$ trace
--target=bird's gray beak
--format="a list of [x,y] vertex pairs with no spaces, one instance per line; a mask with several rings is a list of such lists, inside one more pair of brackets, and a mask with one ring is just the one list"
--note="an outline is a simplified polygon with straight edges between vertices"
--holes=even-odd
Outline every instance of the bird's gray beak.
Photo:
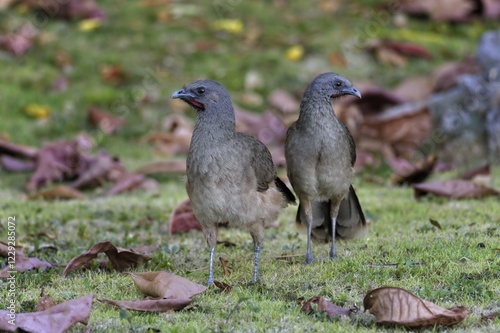
[[171,95],[171,99],[192,99],[196,97],[193,93],[190,92],[186,92],[185,89],[181,89],[181,90],[176,91]]
[[343,92],[346,94],[352,95],[357,97],[360,98],[361,98],[361,94],[359,90],[353,87],[351,87],[349,88],[344,90]]

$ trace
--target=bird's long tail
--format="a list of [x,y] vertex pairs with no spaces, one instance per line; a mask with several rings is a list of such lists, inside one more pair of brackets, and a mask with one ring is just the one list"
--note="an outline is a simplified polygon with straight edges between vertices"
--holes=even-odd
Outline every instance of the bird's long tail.
[[[341,203],[336,222],[336,238],[343,239],[349,239],[362,236],[367,232],[366,224],[366,220],[358,198],[353,187],[351,185],[348,195]],[[332,233],[331,230],[330,201],[321,202],[315,201],[312,202],[313,216],[313,227],[311,236],[314,241],[325,242],[330,242]],[[305,218],[301,205],[299,203],[296,219],[298,226],[303,227],[306,225]]]
[[276,177],[275,180],[275,184],[279,191],[282,192],[283,196],[285,197],[286,201],[287,204],[296,205],[296,199],[294,195],[282,180],[278,177]]

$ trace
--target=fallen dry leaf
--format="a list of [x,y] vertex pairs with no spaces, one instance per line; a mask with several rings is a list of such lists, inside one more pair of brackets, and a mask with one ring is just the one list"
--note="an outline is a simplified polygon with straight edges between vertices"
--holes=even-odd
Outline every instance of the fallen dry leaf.
[[[39,269],[44,270],[55,267],[51,263],[41,260],[35,257],[26,257],[21,247],[14,247],[15,255],[15,267],[10,267],[9,262],[7,264],[0,272],[2,272],[2,277],[9,277],[10,275],[9,271],[14,270],[18,272],[23,272],[35,269]],[[4,257],[11,258],[8,254],[10,253],[8,244],[0,241],[0,256]]]
[[474,58],[468,58],[461,62],[456,62],[446,63],[440,66],[432,72],[431,77],[432,84],[431,85],[434,92],[446,91],[456,85],[460,76],[464,74],[477,74],[479,71],[479,66]]
[[70,179],[75,177],[78,173],[78,171],[81,166],[82,156],[79,150],[79,140],[73,140],[71,141],[62,141],[50,143],[43,146],[39,151],[36,158],[36,170],[32,175],[26,186],[27,190],[32,191],[56,181],[60,181],[64,179]]
[[169,229],[169,233],[172,234],[185,233],[191,230],[202,230],[202,226],[197,219],[194,214],[191,207],[189,198],[187,198],[178,205],[172,212],[170,216]]
[[0,154],[4,154],[13,156],[18,157],[22,157],[34,160],[38,153],[38,149],[10,142],[4,139],[0,139]]
[[120,173],[124,172],[125,169],[118,158],[110,156],[106,151],[100,151],[98,155],[87,159],[86,166],[81,168],[77,179],[70,183],[69,186],[76,189],[89,188],[101,185],[105,183],[105,181],[112,178],[113,172]]
[[184,278],[168,272],[161,271],[159,272],[129,273],[135,284],[142,292],[149,296],[170,299],[189,299],[196,295],[206,291],[206,286],[201,285],[190,281]]
[[[96,18],[102,20],[106,17],[105,13],[99,8],[94,0],[66,0],[57,2],[57,6],[55,6],[51,1],[25,0],[17,0],[17,3],[21,3],[34,11],[42,11],[46,13],[50,13],[50,17],[60,18],[69,20],[74,19]],[[57,10],[53,9],[57,8]]]
[[440,230],[442,230],[442,228],[439,222],[440,221],[438,221],[434,219],[430,218],[429,221],[431,224],[432,225]]
[[[92,305],[93,294],[52,306],[44,311],[29,313],[16,313],[12,319],[9,311],[0,310],[0,331],[13,332],[21,331],[43,333],[61,333],[66,332],[69,328],[78,323],[87,325]],[[14,319],[14,326],[8,321]]]
[[214,280],[214,285],[220,289],[222,291],[226,293],[230,293],[232,290],[232,286],[226,283],[216,280]]
[[222,257],[219,257],[219,260],[222,266],[224,274],[224,276],[230,276],[231,274],[231,270],[228,265],[228,260]]
[[460,306],[447,309],[440,307],[433,303],[419,298],[413,294],[403,289],[395,287],[382,287],[371,291],[366,295],[363,302],[365,310],[367,310],[376,317],[378,323],[389,324],[397,324],[412,327],[419,327],[439,325],[448,326],[456,324],[463,320],[469,312],[466,307]]
[[423,14],[430,16],[433,20],[440,21],[462,22],[470,20],[472,17],[472,13],[475,5],[473,0],[423,0],[419,1],[405,0],[398,3],[400,10],[407,13],[420,15]]
[[121,66],[117,65],[112,65],[114,66],[103,66],[100,71],[102,80],[108,83],[115,85],[121,84],[122,83],[126,80],[127,76]]
[[323,297],[319,296],[315,296],[306,301],[302,305],[301,310],[309,314],[314,312],[312,304],[316,304],[319,311],[327,314],[329,318],[344,316],[349,316],[350,314],[358,311],[358,307],[354,306],[350,308],[343,308],[336,305],[327,300]]
[[190,299],[162,299],[151,299],[128,301],[123,301],[102,299],[98,299],[99,302],[113,306],[127,309],[148,312],[162,312],[177,311],[182,309],[191,303],[193,301]]
[[154,190],[158,188],[157,182],[151,179],[147,178],[142,174],[131,172],[122,172],[122,174],[115,183],[106,193],[108,196],[131,191],[138,189]]
[[37,312],[45,311],[46,310],[56,305],[57,303],[48,295],[43,295],[37,303],[35,308]]
[[65,185],[60,185],[53,188],[48,189],[36,192],[30,195],[29,194],[29,198],[33,200],[45,200],[49,201],[58,200],[80,200],[85,198],[85,195],[81,192]]
[[417,161],[412,163],[402,158],[390,157],[384,154],[386,159],[386,160],[393,170],[395,174],[391,178],[391,182],[398,185],[420,183],[429,177],[432,173],[434,169],[435,164],[437,160],[434,154],[429,156],[422,160]]
[[412,186],[414,190],[414,196],[417,198],[428,194],[432,194],[452,199],[459,199],[480,198],[488,196],[496,196],[500,195],[500,191],[494,188],[481,185],[469,180],[458,180],[453,180],[435,181],[426,183],[414,184]]
[[409,102],[414,102],[425,101],[431,94],[433,90],[432,83],[432,79],[428,76],[413,76],[407,78],[400,83],[395,87],[393,91],[396,95]]
[[151,163],[143,166],[136,170],[135,173],[147,175],[152,174],[158,173],[175,174],[184,174],[186,171],[186,160],[171,160],[169,161],[163,161]]
[[467,180],[471,180],[475,178],[477,176],[487,176],[491,174],[491,168],[490,163],[486,163],[486,164],[464,171],[461,175],[461,179]]
[[97,243],[91,247],[88,251],[72,259],[67,265],[63,273],[63,276],[67,276],[72,270],[79,268],[87,264],[91,261],[96,258],[99,253],[105,253],[110,260],[114,269],[121,271],[131,267],[135,267],[152,259],[151,257],[146,255],[137,253],[132,250],[128,250],[117,247],[107,240],[103,242]]
[[25,24],[15,31],[11,33],[4,35],[0,35],[0,47],[6,51],[16,56],[21,56],[25,54],[32,46],[34,41],[38,34],[38,29],[32,24]]
[[97,127],[105,134],[111,134],[116,132],[116,131],[124,126],[126,122],[123,118],[101,110],[94,106],[92,106],[87,109],[88,115],[88,119],[89,123]]

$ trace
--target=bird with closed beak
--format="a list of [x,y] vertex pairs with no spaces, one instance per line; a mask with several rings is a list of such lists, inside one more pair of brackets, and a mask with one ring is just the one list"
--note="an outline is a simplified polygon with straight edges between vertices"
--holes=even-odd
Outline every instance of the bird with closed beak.
[[230,95],[222,85],[212,80],[198,80],[173,93],[172,97],[183,100],[197,111],[196,121],[187,158],[187,178],[186,187],[193,211],[202,226],[209,249],[209,270],[208,285],[213,284],[213,259],[217,238],[218,224],[224,224],[245,229],[251,234],[254,245],[254,258],[253,281],[257,281],[260,253],[264,237],[264,227],[277,219],[281,211],[290,203],[295,203],[295,196],[278,177],[269,151],[263,143],[253,137],[236,131],[235,126],[235,117]]
[[306,263],[310,263],[314,260],[311,249],[311,240],[326,242],[331,241],[330,258],[337,257],[335,242],[336,238],[347,239],[364,235],[366,230],[366,221],[360,204],[354,189],[351,184],[354,173],[353,167],[356,159],[356,151],[354,141],[347,127],[336,118],[332,105],[332,100],[347,95],[351,95],[361,98],[361,94],[346,78],[334,73],[323,73],[315,78],[308,86],[303,95],[300,106],[300,113],[297,121],[291,125],[286,134],[285,149],[285,155],[289,180],[299,200],[299,205],[297,213],[297,223],[307,227],[307,244]]

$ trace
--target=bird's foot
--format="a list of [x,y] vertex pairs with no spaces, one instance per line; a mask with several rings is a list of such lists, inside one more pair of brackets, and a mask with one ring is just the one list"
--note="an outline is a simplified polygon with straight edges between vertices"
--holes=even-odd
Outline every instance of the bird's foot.
[[312,257],[306,256],[306,258],[304,262],[304,264],[308,265],[309,264],[310,264],[315,261],[317,260],[311,256]]
[[337,255],[335,250],[331,250],[329,255],[330,259],[334,259],[338,256]]

